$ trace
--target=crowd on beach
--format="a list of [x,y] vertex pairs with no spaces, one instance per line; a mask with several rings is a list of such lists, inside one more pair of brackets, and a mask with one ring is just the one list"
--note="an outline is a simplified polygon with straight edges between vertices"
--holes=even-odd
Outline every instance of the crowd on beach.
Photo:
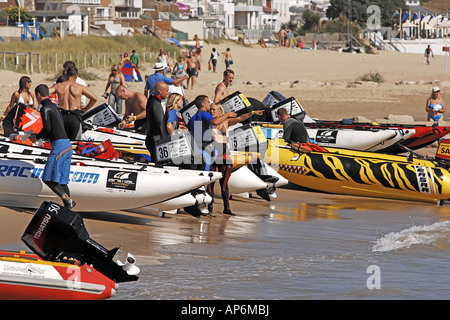
[[[197,139],[202,151],[212,142],[220,144],[223,154],[219,156],[223,160],[220,164],[211,162],[199,164],[197,170],[220,170],[224,176],[220,181],[224,204],[224,214],[233,214],[230,208],[227,181],[231,173],[232,165],[226,143],[226,129],[231,125],[249,118],[255,111],[239,116],[233,112],[224,112],[223,107],[217,102],[229,94],[228,89],[234,79],[234,72],[229,68],[233,62],[229,47],[222,55],[226,68],[223,80],[217,87],[212,107],[209,97],[201,95],[194,100],[199,112],[189,123],[181,123],[177,113],[183,106],[185,102],[183,90],[194,87],[196,78],[201,70],[202,55],[198,39],[196,47],[181,56],[172,68],[166,52],[161,48],[153,69],[155,73],[147,76],[143,92],[130,91],[126,83],[120,67],[130,62],[134,67],[139,68],[140,60],[136,50],[132,50],[130,57],[126,51],[121,61],[111,66],[103,96],[108,99],[108,103],[123,120],[118,126],[121,130],[128,124],[134,123],[134,129],[146,135],[146,145],[154,163],[156,152],[156,144],[161,138],[189,131],[193,132],[196,125],[201,124],[201,136]],[[2,117],[4,133],[7,136],[17,130],[15,118],[20,104],[39,111],[43,122],[43,129],[39,132],[30,132],[27,137],[33,142],[43,138],[51,143],[51,151],[46,163],[42,181],[60,197],[67,208],[72,209],[76,204],[70,197],[69,182],[72,148],[70,141],[81,140],[81,134],[87,128],[82,117],[84,113],[93,108],[98,100],[97,96],[89,89],[85,81],[78,76],[78,69],[73,61],[66,61],[63,65],[63,72],[54,83],[49,86],[45,84],[38,84],[33,92],[31,78],[27,76],[21,77],[18,90],[13,93],[9,104]],[[219,53],[213,48],[208,62],[211,66],[212,72],[216,72]],[[210,125],[214,127],[213,137],[205,140],[203,135]],[[213,186],[209,186],[208,191],[212,196],[214,192]],[[183,80],[187,80],[187,86],[183,87]],[[209,209],[212,211],[212,203]]]

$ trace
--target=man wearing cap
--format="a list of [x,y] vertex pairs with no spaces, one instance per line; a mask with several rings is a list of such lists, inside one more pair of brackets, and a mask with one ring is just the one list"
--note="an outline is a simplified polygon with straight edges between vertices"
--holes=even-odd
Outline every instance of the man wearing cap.
[[155,72],[155,73],[149,76],[148,76],[144,90],[144,95],[147,97],[154,94],[154,88],[157,82],[163,82],[169,85],[173,85],[177,86],[181,85],[183,80],[187,79],[188,78],[187,74],[185,77],[174,79],[164,76],[163,72],[165,68],[162,63],[158,62],[157,62],[153,68]]

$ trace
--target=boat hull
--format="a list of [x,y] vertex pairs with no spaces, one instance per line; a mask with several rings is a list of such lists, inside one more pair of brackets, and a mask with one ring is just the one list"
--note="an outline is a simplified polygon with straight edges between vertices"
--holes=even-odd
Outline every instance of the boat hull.
[[[386,129],[370,129],[364,130],[337,128],[311,128],[307,127],[307,131],[310,138],[314,140],[319,145],[325,147],[331,147],[366,151],[381,152],[385,150],[401,143],[411,136],[415,134],[415,130],[411,129],[405,130],[392,128]],[[276,124],[261,124],[262,130],[268,139],[283,138],[283,126]]]
[[414,129],[416,133],[404,140],[401,144],[403,146],[394,145],[383,150],[383,152],[392,153],[398,153],[405,152],[404,148],[401,147],[404,146],[410,149],[415,150],[422,148],[434,142],[450,133],[450,126],[403,125],[399,124],[381,124],[379,125],[375,124],[363,123],[343,124],[339,121],[322,121],[319,123],[304,123],[308,128],[325,129],[345,128],[350,129],[379,129],[396,128],[406,130]]
[[[221,178],[221,173],[210,172],[173,170],[161,168],[148,168],[142,171],[131,166],[121,167],[96,166],[87,161],[81,165],[72,165],[69,180],[69,185],[71,196],[77,204],[76,211],[96,211],[123,210],[141,207],[165,201]],[[41,178],[45,164],[36,162],[21,155],[22,159],[0,158],[0,204],[4,206],[10,206],[30,208],[38,208],[43,201],[49,201],[60,202],[58,197],[42,182]]]
[[0,300],[102,300],[107,299],[115,295],[118,284],[86,264],[80,266],[77,261],[73,264],[57,262],[44,261],[36,255],[23,252],[16,252],[0,251]]
[[330,152],[318,152],[300,153],[291,149],[282,148],[269,148],[266,159],[282,175],[291,182],[298,185],[309,189],[332,193],[394,199],[435,203],[439,200],[444,200],[450,198],[450,174],[446,169],[436,166],[432,161],[415,159],[411,161],[407,161],[406,157],[384,155],[382,154],[330,148]]

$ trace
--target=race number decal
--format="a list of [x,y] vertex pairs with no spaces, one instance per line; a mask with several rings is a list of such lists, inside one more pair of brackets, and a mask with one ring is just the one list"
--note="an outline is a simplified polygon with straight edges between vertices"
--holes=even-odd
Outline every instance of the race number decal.
[[166,162],[170,161],[177,164],[177,159],[185,159],[190,158],[192,152],[190,144],[188,140],[185,136],[181,136],[178,138],[171,139],[166,142],[157,145],[157,153],[156,157],[158,162]]

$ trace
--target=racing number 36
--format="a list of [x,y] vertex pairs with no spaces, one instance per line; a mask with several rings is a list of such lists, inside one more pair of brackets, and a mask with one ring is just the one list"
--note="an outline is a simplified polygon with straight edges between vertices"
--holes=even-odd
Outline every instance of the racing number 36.
[[164,159],[169,157],[169,153],[168,148],[167,146],[163,146],[158,148],[159,156],[160,159]]

